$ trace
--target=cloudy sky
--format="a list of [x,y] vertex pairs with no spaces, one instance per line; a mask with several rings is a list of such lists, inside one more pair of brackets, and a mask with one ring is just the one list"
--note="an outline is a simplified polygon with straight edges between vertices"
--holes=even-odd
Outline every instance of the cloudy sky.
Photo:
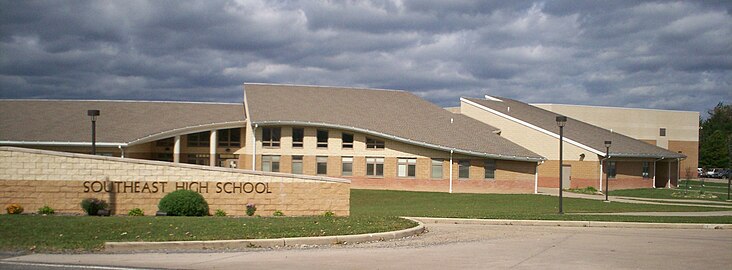
[[442,106],[456,106],[460,96],[478,97],[488,94],[527,101],[705,111],[720,102],[732,103],[732,1],[555,1],[355,1],[202,1],[198,2],[160,1],[0,1],[0,98],[119,99],[213,101],[241,102],[241,83],[248,82],[324,85],[408,90]]

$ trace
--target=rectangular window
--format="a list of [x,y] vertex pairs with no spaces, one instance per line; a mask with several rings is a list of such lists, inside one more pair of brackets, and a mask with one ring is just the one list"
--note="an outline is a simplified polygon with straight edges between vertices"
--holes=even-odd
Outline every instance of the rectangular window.
[[298,155],[296,156],[292,156],[292,173],[295,174],[302,174],[303,172],[303,157],[302,155]]
[[383,140],[379,140],[370,138],[366,138],[366,148],[369,149],[383,149],[385,148],[385,144]]
[[469,178],[469,174],[470,162],[469,160],[460,160],[458,161],[459,169],[459,178],[465,179]]
[[229,129],[219,130],[217,136],[218,134],[218,146],[225,147],[237,147],[241,145],[241,128],[235,128],[233,129]]
[[431,178],[436,179],[442,179],[443,177],[443,160],[439,159],[433,159],[431,162]]
[[383,157],[367,157],[366,160],[366,166],[367,170],[366,172],[367,176],[372,176],[383,177],[384,159]]
[[650,177],[649,172],[649,162],[643,162],[642,165],[642,174],[643,178],[648,178]]
[[400,177],[415,177],[416,173],[416,159],[412,158],[399,158],[398,161],[397,171],[397,175]]
[[163,139],[156,141],[155,145],[157,146],[164,147],[172,147],[174,144],[174,138],[172,137],[164,139]]
[[326,175],[327,173],[327,161],[328,157],[324,156],[318,156],[317,158],[316,156],[317,168],[317,174],[320,175]]
[[353,149],[353,145],[354,139],[353,134],[347,133],[342,133],[342,148],[345,149]]
[[210,155],[208,154],[188,154],[187,157],[186,163],[200,165],[209,165],[210,163]]
[[317,147],[320,148],[327,148],[328,146],[328,131],[326,130],[317,130]]
[[195,133],[187,135],[187,146],[190,147],[208,147],[210,143],[210,133],[209,131],[205,131],[203,132]]
[[279,172],[280,164],[280,156],[264,155],[262,157],[262,171],[271,172]]
[[353,172],[353,157],[342,157],[342,176],[352,176]]
[[292,131],[292,147],[295,148],[301,148],[303,147],[304,135],[304,128],[293,128]]
[[262,141],[263,147],[272,147],[279,148],[280,146],[281,132],[281,128],[277,127],[275,128],[265,127],[263,128],[262,129]]
[[665,137],[666,135],[666,128],[660,128],[660,132],[659,130],[660,136]]
[[484,178],[487,179],[494,179],[495,177],[496,164],[495,160],[490,159],[484,161],[484,165],[485,173]]
[[607,170],[608,178],[615,178],[616,176],[616,162],[614,161],[609,161]]

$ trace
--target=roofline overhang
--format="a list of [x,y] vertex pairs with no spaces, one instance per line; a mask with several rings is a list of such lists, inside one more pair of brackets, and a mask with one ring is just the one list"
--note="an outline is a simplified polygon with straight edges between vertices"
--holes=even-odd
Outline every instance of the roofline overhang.
[[[35,146],[90,146],[93,144],[90,142],[75,142],[53,141],[0,141],[0,145],[12,145]],[[111,142],[95,142],[96,146],[101,147],[127,147],[128,145],[127,143]]]
[[366,134],[388,139],[409,144],[447,152],[452,151],[456,153],[474,156],[505,160],[524,161],[537,162],[546,160],[546,158],[526,157],[493,154],[468,150],[447,146],[428,143],[409,139],[380,132],[356,127],[337,124],[333,124],[320,122],[271,120],[269,121],[261,121],[251,122],[252,125],[256,124],[261,126],[289,125],[319,127],[332,128],[352,131]]
[[629,153],[616,153],[610,152],[610,158],[616,157],[625,158],[644,158],[665,159],[675,159],[679,158],[681,159],[685,159],[688,157],[684,155],[669,155],[651,154]]
[[174,136],[183,135],[216,129],[240,128],[246,126],[246,121],[233,121],[231,122],[226,122],[205,124],[185,127],[166,131],[149,135],[132,141],[126,144],[129,146],[141,144],[167,138]]

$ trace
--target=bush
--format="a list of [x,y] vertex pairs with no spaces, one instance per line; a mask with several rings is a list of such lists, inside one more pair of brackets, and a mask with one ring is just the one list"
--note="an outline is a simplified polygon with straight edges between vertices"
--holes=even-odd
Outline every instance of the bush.
[[208,215],[209,208],[207,203],[201,194],[190,190],[180,189],[182,190],[177,190],[168,194],[160,200],[158,207],[159,211],[166,212],[167,215],[172,216],[203,216]]
[[38,209],[38,214],[47,215],[53,215],[55,212],[55,210],[47,205],[44,205],[44,206]]
[[284,213],[282,212],[283,211],[277,210],[273,213],[273,216],[284,216]]
[[322,215],[325,217],[334,217],[335,215],[333,212],[329,211],[326,212]]
[[255,213],[257,209],[255,204],[251,203],[248,203],[246,206],[246,212],[247,216],[253,216]]
[[139,208],[134,208],[128,212],[128,216],[144,216],[144,211]]
[[223,210],[221,209],[217,209],[215,213],[215,217],[216,216],[220,217],[227,216],[227,213]]
[[11,204],[6,207],[7,214],[21,214],[24,210],[22,206],[18,204]]
[[106,201],[95,198],[86,198],[81,201],[80,205],[83,210],[89,215],[91,216],[98,215],[100,209],[101,210],[106,210],[108,209],[108,205]]

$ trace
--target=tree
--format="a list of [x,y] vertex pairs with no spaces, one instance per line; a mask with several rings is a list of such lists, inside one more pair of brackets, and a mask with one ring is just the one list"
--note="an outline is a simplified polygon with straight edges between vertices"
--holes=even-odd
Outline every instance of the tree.
[[705,138],[704,142],[701,147],[700,158],[699,163],[708,168],[721,168],[728,167],[730,161],[729,154],[729,145],[727,136],[720,130],[717,130],[711,135]]
[[730,163],[732,155],[732,105],[726,105],[721,102],[712,109],[708,111],[709,117],[705,120],[701,120],[700,141],[700,154],[699,165],[705,167],[732,167]]

